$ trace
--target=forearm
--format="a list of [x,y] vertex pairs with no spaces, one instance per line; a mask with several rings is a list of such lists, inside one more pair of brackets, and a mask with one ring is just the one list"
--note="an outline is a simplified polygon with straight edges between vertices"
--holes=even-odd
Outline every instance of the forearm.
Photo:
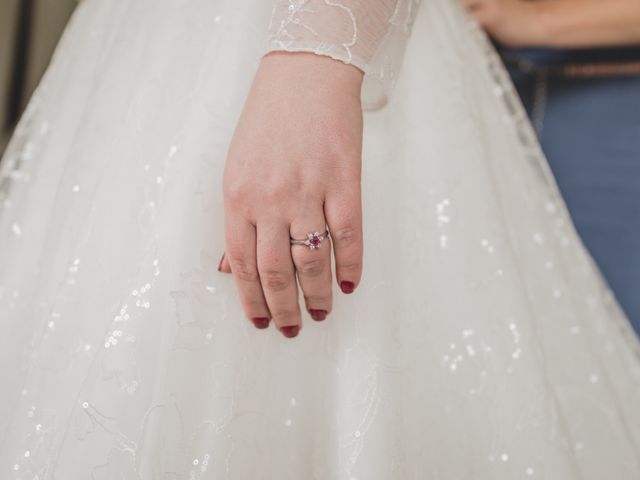
[[599,47],[640,44],[640,0],[539,0],[534,2],[540,24],[540,37],[537,43],[541,46],[561,48]]

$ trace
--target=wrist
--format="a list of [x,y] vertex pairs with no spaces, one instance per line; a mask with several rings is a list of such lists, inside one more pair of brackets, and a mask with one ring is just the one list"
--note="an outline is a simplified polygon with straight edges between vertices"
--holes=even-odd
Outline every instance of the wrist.
[[271,51],[264,55],[260,63],[259,71],[270,75],[283,76],[293,83],[301,82],[305,84],[320,85],[324,88],[343,90],[360,95],[364,74],[359,68],[324,55],[307,52]]

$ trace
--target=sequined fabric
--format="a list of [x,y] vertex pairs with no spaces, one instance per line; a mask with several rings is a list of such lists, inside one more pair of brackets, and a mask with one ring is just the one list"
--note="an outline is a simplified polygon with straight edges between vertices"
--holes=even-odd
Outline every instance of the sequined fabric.
[[0,328],[0,479],[18,480],[320,479],[635,480],[640,477],[640,345],[620,309],[576,235],[535,138],[497,56],[481,33],[451,0],[425,0],[417,14],[403,64],[386,107],[366,114],[363,167],[365,264],[363,280],[355,294],[343,297],[336,288],[333,313],[323,324],[306,319],[300,335],[291,341],[272,329],[258,331],[243,315],[232,277],[215,271],[224,244],[221,182],[227,146],[268,35],[272,4],[245,0],[83,0],[2,161],[0,177]]

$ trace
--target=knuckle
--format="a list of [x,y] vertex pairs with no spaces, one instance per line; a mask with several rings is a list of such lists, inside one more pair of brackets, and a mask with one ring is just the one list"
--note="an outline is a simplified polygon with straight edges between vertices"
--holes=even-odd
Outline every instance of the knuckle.
[[291,283],[291,276],[282,271],[273,269],[265,269],[261,274],[265,287],[272,291],[276,292],[286,290]]
[[260,194],[261,202],[267,205],[279,205],[291,196],[292,192],[292,185],[296,185],[300,184],[299,180],[288,178],[286,177],[271,181],[268,185],[264,186]]
[[316,277],[323,273],[325,269],[325,260],[320,258],[314,259],[305,260],[299,263],[297,267],[298,273],[304,276],[311,277]]
[[239,279],[243,281],[250,282],[254,282],[258,280],[258,273],[255,265],[250,262],[245,258],[241,257],[236,257],[231,260],[232,271],[235,276]]
[[361,168],[359,164],[355,164],[355,162],[348,162],[340,161],[332,172],[332,177],[334,180],[334,185],[340,189],[335,191],[340,193],[347,189],[354,198],[361,193]]
[[343,261],[338,263],[337,267],[342,271],[342,273],[348,272],[355,273],[359,272],[361,268],[361,262],[345,261]]
[[227,202],[232,205],[238,205],[247,200],[246,189],[244,182],[236,182],[236,183],[225,185],[224,192],[224,196]]
[[286,196],[286,189],[277,185],[273,185],[265,189],[261,197],[267,201],[267,202],[280,200]]
[[351,245],[360,240],[360,236],[359,229],[352,226],[347,226],[339,228],[331,233],[332,238],[337,242],[342,245]]

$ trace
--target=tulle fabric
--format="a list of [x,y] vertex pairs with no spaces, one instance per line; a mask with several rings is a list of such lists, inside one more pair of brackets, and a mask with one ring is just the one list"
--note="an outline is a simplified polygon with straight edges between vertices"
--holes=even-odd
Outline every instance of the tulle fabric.
[[299,337],[288,340],[273,329],[258,330],[244,317],[231,276],[215,271],[224,243],[221,180],[227,146],[266,39],[272,5],[247,0],[83,0],[2,161],[0,192],[0,386],[0,478],[5,479],[432,479],[512,480],[518,478],[636,480],[640,474],[640,347],[620,309],[576,235],[526,118],[491,47],[454,1],[426,0],[418,13],[395,90],[386,107],[366,115],[363,166],[365,264],[362,284],[352,296],[335,292],[334,310],[324,323],[305,318]]

